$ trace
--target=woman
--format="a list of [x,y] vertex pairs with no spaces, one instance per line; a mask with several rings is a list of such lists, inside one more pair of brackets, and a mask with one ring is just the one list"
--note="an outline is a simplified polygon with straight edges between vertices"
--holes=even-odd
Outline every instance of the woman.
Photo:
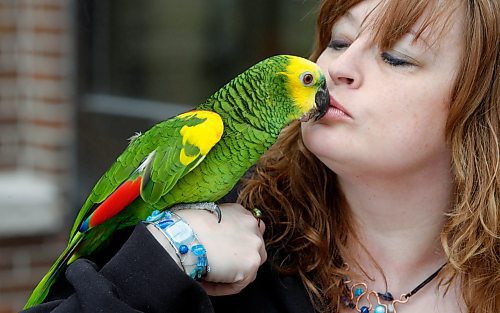
[[[395,295],[407,293],[444,264],[437,280],[430,282],[406,303],[398,306],[402,312],[452,312],[458,308],[470,312],[498,312],[500,308],[500,284],[498,198],[500,185],[498,148],[499,118],[499,56],[498,50],[500,5],[498,1],[390,1],[386,2],[368,1],[352,6],[356,1],[328,1],[323,6],[319,19],[318,47],[312,56],[328,75],[332,108],[322,120],[289,129],[278,146],[268,154],[242,193],[244,206],[265,208],[265,216],[271,216],[268,225],[273,225],[272,244],[288,256],[281,270],[299,274],[319,303],[338,310],[344,275],[354,276],[368,284],[368,289],[385,292],[387,288]],[[345,271],[344,263],[349,264],[349,271]],[[284,239],[288,245],[279,245]]]
[[[200,285],[181,271],[175,252],[165,237],[152,225],[139,225],[118,252],[100,269],[88,261],[80,260],[71,265],[65,275],[71,286],[60,286],[47,303],[34,308],[28,312],[109,312],[360,312],[500,312],[499,152],[498,135],[500,126],[499,81],[500,3],[496,0],[455,1],[393,0],[339,1],[325,0],[319,13],[317,45],[312,57],[325,71],[331,96],[331,106],[326,116],[317,122],[292,125],[265,156],[242,186],[239,199],[243,205],[222,204],[223,218],[220,225],[205,212],[182,211],[178,214],[189,223],[206,249],[211,270]],[[260,223],[244,208],[259,208],[263,215]],[[266,229],[267,252],[263,245],[264,224]]]

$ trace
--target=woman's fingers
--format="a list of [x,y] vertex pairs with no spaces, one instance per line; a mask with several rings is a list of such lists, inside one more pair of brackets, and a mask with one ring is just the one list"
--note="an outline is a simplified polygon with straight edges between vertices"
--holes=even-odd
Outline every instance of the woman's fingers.
[[223,216],[220,224],[209,213],[189,210],[176,212],[189,223],[206,249],[210,271],[204,279],[202,284],[209,295],[222,295],[233,294],[240,291],[255,279],[259,268],[267,260],[267,254],[263,237],[265,230],[265,225],[263,221],[257,219],[253,213],[239,204],[231,203],[219,205]]

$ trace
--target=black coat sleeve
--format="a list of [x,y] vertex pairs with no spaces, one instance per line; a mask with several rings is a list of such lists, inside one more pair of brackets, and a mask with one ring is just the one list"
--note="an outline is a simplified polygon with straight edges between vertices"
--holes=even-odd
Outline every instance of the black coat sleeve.
[[283,276],[278,274],[269,262],[264,263],[259,270],[256,280],[236,295],[217,297],[209,297],[197,282],[190,278],[181,270],[164,249],[149,232],[143,224],[139,224],[125,242],[100,269],[95,263],[85,259],[79,259],[69,266],[65,274],[66,281],[63,287],[56,288],[47,302],[25,311],[22,313],[41,313],[54,312],[74,313],[78,312],[127,313],[134,312],[203,313],[313,313],[314,309],[299,278],[295,276]]
[[139,224],[118,252],[99,270],[95,264],[85,259],[79,259],[69,266],[65,274],[67,280],[74,293],[63,299],[56,299],[24,311],[26,313],[59,312],[114,312],[119,313],[140,312],[205,313],[214,312],[208,296],[197,282],[190,278],[181,270],[149,232],[143,224]]
[[[69,266],[65,274],[66,280],[62,280],[61,286],[55,286],[47,302],[25,311],[22,313],[38,313],[57,312],[72,313],[81,312],[85,313],[96,312],[128,313],[132,312],[203,313],[314,313],[313,307],[300,279],[295,276],[282,276],[277,273],[269,262],[264,263],[259,270],[256,280],[238,294],[224,297],[209,297],[198,283],[185,274],[146,228],[144,224],[139,223],[130,235],[129,231],[123,237],[116,233],[117,244],[110,243],[111,250],[102,257],[96,257],[95,260],[99,265],[85,259],[79,259]],[[237,194],[236,189],[220,202],[234,202]]]

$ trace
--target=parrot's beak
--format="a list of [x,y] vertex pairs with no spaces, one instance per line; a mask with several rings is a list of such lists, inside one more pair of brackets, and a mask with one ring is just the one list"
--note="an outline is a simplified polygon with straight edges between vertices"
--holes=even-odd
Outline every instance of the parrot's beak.
[[314,117],[316,121],[323,117],[326,113],[329,107],[330,98],[328,89],[325,80],[318,91],[315,96],[316,108],[316,113],[312,116]]
[[316,106],[310,111],[305,114],[300,120],[302,122],[306,122],[314,118],[315,122],[316,121],[323,117],[326,113],[329,107],[330,98],[328,89],[326,85],[326,81],[324,81],[317,92],[315,96],[315,102]]

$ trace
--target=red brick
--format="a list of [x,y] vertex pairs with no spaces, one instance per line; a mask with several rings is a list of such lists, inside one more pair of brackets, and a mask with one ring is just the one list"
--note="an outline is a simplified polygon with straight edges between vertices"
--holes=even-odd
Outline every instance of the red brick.
[[67,174],[70,172],[68,168],[58,168],[45,166],[37,165],[36,165],[32,167],[34,170],[42,172],[49,174],[62,175]]
[[33,289],[39,282],[42,278],[48,271],[52,263],[47,263],[47,265],[38,267],[31,267],[29,270],[29,276],[20,277],[11,272],[0,273],[0,277],[2,280],[0,287],[0,293],[14,293],[25,292]]
[[16,169],[17,167],[17,165],[15,161],[9,162],[3,160],[1,161],[0,162],[0,171],[11,171]]
[[37,3],[31,5],[31,7],[36,10],[47,11],[61,11],[63,7],[59,4],[52,3],[36,4]]
[[38,26],[34,26],[30,31],[31,31],[36,34],[43,34],[60,35],[65,33],[66,31],[65,29],[58,27],[48,27],[41,25],[36,25]]
[[29,119],[25,121],[25,122],[38,126],[53,128],[65,128],[69,126],[69,123],[65,121],[59,120],[60,121],[54,120],[34,119]]
[[33,100],[36,101],[42,102],[46,104],[52,104],[56,105],[65,104],[68,102],[68,99],[64,98],[65,97],[49,96],[43,96],[39,97],[34,97]]
[[17,28],[13,25],[8,25],[9,24],[5,25],[0,25],[0,34],[12,34],[16,33]]
[[66,54],[60,51],[55,50],[51,51],[39,50],[33,50],[29,51],[25,50],[26,51],[22,51],[19,53],[30,54],[34,56],[50,58],[59,59],[65,56],[66,56]]
[[6,117],[0,116],[0,124],[5,125],[13,125],[18,123],[18,119],[15,117]]
[[24,146],[30,146],[35,147],[39,149],[53,151],[64,151],[68,149],[69,149],[69,147],[64,145],[53,144],[45,143],[41,143],[26,141],[21,141],[19,144],[19,145]]
[[15,70],[7,70],[9,71],[4,71],[0,72],[0,79],[16,79],[18,75],[17,71]]
[[[8,293],[0,294],[0,303],[4,303],[0,306],[0,313],[10,313],[19,312],[22,308],[26,302],[27,299],[31,291],[32,290],[28,290],[23,292]],[[1,310],[5,310],[6,311],[1,311]]]
[[28,75],[35,80],[46,80],[61,81],[65,79],[65,78],[63,75],[51,73],[37,72],[35,72]]
[[0,237],[0,248],[14,248],[24,246],[40,245],[49,242],[56,240],[61,239],[60,235],[51,235],[47,236],[26,236],[4,237]]
[[11,304],[1,303],[0,304],[0,313],[12,313],[16,312]]

